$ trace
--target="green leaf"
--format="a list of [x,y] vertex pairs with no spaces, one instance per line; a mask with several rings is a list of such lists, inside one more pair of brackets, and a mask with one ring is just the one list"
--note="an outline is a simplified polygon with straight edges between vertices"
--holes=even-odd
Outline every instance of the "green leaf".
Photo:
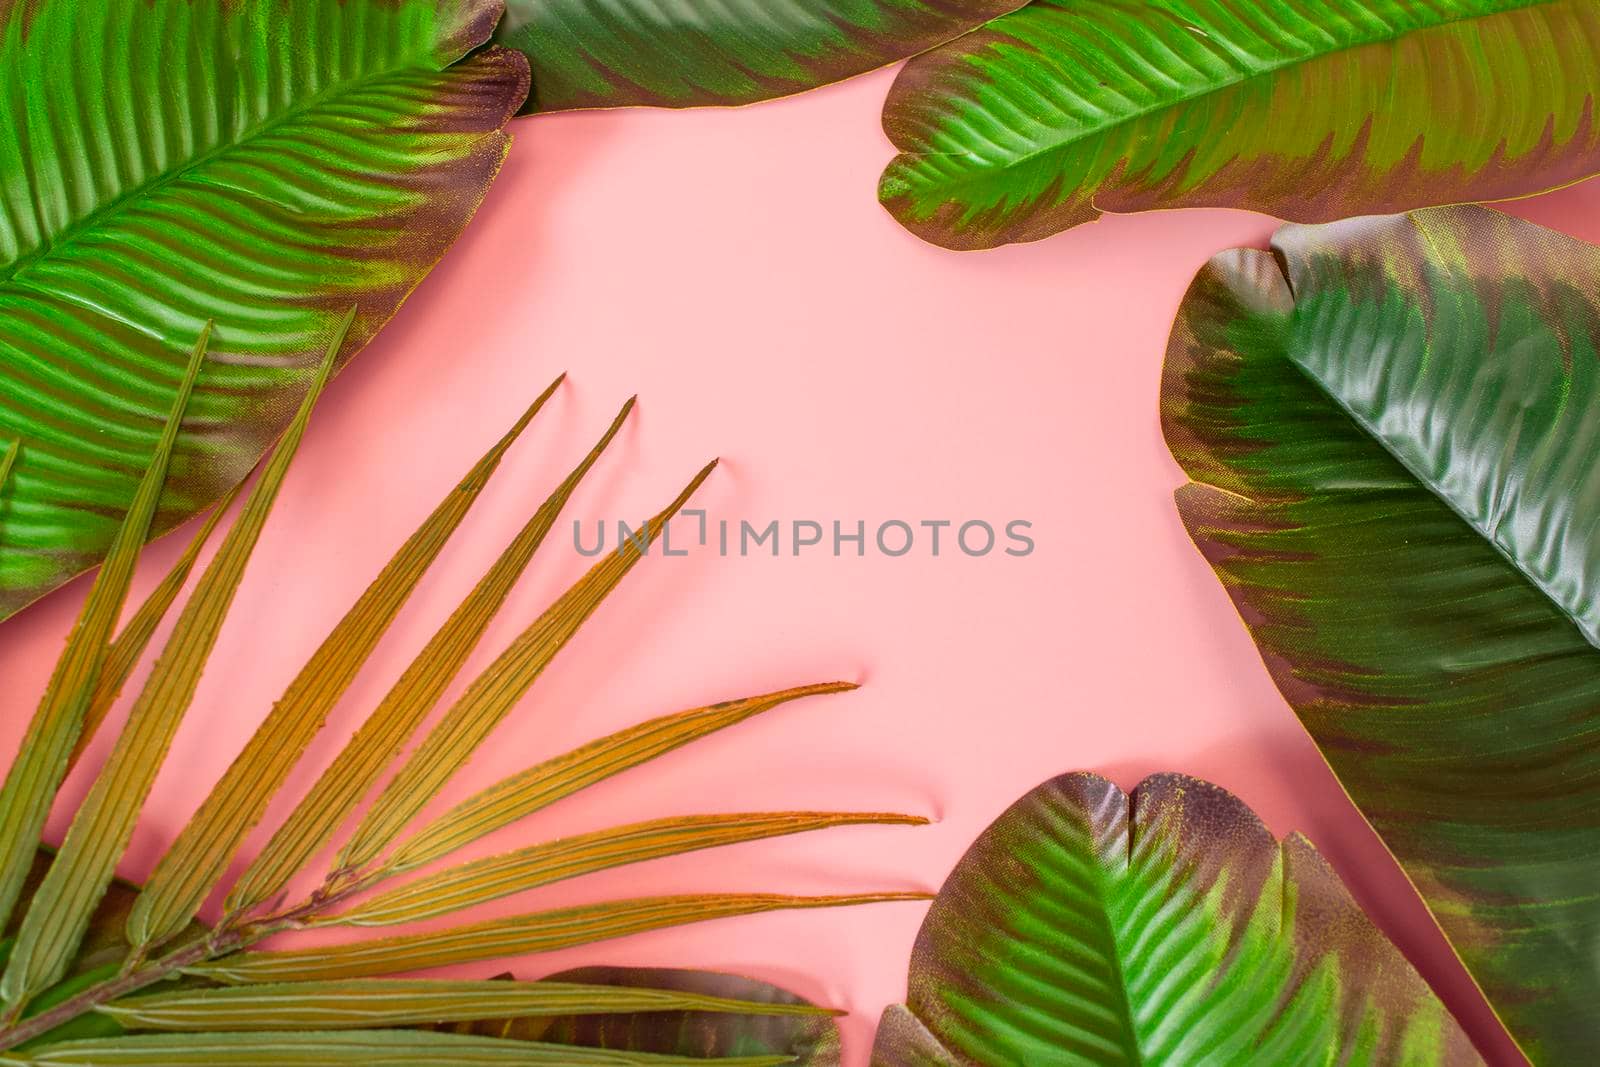
[[59,853],[29,904],[9,963],[0,981],[0,994],[10,1012],[19,1012],[31,996],[59,980],[65,972],[113,875],[178,727],[188,709],[246,565],[332,367],[352,315],[347,315],[327,350],[296,415],[264,467],[241,512],[175,624],[162,655],[157,660],[106,763],[73,818]]
[[40,834],[84,726],[103,668],[112,635],[152,521],[181,423],[207,349],[208,328],[194,345],[152,457],[78,617],[0,791],[0,928],[8,927],[23,884],[36,859]]
[[766,983],[733,975],[678,969],[587,967],[552,975],[547,981],[605,984],[619,991],[681,991],[681,995],[732,998],[737,1002],[767,1004],[769,1009],[799,1010],[799,1014],[760,1014],[746,1010],[736,1014],[706,1009],[655,1010],[643,1008],[624,1013],[570,1015],[508,1022],[509,1031],[484,1030],[484,1024],[474,1024],[474,1032],[502,1033],[515,1037],[520,1024],[531,1023],[538,1028],[538,1038],[551,1043],[701,1057],[772,1054],[790,1057],[795,1067],[838,1067],[841,1061],[840,1038],[835,1020],[788,991]]
[[1600,171],[1600,134],[1593,103],[1600,94],[1600,8],[1588,0],[1068,0],[1039,0],[907,65],[889,93],[884,128],[900,153],[883,174],[879,197],[894,216],[919,236],[946,247],[968,249],[1038,239],[1109,213],[1195,205],[1247,208],[1301,221],[1526,195],[1564,185]]
[[[315,1032],[255,1032],[143,1035],[61,1042],[26,1053],[0,1053],[0,1067],[218,1067],[327,1067],[331,1064],[379,1067],[492,1067],[496,1065],[548,1065],[558,1067],[704,1067],[706,1060],[540,1044],[495,1038],[410,1030]],[[790,1061],[786,1057],[762,1056],[708,1061],[726,1067],[777,1067]]]
[[1600,611],[1593,596],[1600,575],[1600,250],[1488,209],[1460,208],[1279,231],[1271,253],[1237,250],[1219,255],[1194,281],[1171,338],[1162,392],[1167,442],[1192,480],[1176,497],[1184,522],[1240,609],[1274,678],[1351,796],[1406,869],[1466,964],[1525,1050],[1539,1063],[1584,1063],[1600,1041],[1600,961],[1589,947],[1600,915],[1600,649]]
[[383,975],[559,949],[687,923],[779,910],[850,906],[869,903],[927,899],[923,893],[880,893],[833,896],[789,896],[773,894],[706,894],[626,899],[518,915],[433,931],[324,947],[272,952],[248,952],[188,968],[188,972],[231,984],[265,982],[326,980]]
[[536,887],[614,867],[745,842],[848,825],[926,825],[926,818],[883,813],[786,812],[673,817],[614,827],[534,845],[439,871],[382,893],[319,922],[330,925],[377,926],[419,921],[457,911]]
[[940,890],[914,945],[907,1002],[886,1011],[873,1054],[874,1067],[944,1064],[1044,1064],[1095,1067],[1117,1064],[1481,1064],[1461,1030],[1408,963],[1359,910],[1338,878],[1307,840],[1295,833],[1280,843],[1241,801],[1213,785],[1180,775],[1152,775],[1129,796],[1098,775],[1077,772],[1048,781],[1019,800],[979,837]]
[[850,691],[858,687],[853,683],[836,682],[807,685],[663,716],[617,732],[511,776],[468,798],[398,845],[385,862],[385,870],[395,874],[413,870],[611,776],[793,700],[811,696]]
[[29,0],[0,6],[0,226],[0,436],[23,441],[0,526],[0,618],[102,558],[150,460],[193,341],[209,319],[219,322],[155,526],[167,530],[241,480],[288,422],[315,362],[347,306],[359,308],[346,358],[378,329],[452,241],[476,208],[508,147],[502,125],[526,97],[527,62],[509,49],[481,50],[456,63],[490,34],[501,9],[496,0],[198,0]]
[[535,72],[535,89],[524,111],[639,105],[670,107],[741,104],[795,93],[870,70],[935,46],[1019,6],[1025,0],[798,0],[778,5],[746,0],[730,3],[701,0],[507,0],[507,14],[495,34],[496,41],[526,53]]
[[472,683],[412,754],[382,792],[338,858],[342,867],[356,868],[371,862],[441,789],[518,702],[552,660],[629,571],[641,561],[669,519],[678,512],[715,468],[715,459],[699,471],[671,503],[647,522],[638,541],[630,539],[600,560],[519,635]]
[[130,937],[141,946],[164,942],[192,919],[313,739],[412,593],[488,483],[504,455],[560,384],[557,378],[476,463],[405,542],[306,663],[151,873],[130,919]]
[[[669,984],[659,988],[570,980],[532,982],[359,979],[189,990],[132,997],[100,1007],[99,1011],[129,1030],[152,1029],[171,1031],[346,1029],[448,1023],[470,1024],[462,1031],[500,1037],[522,1036],[502,1032],[511,1020],[544,1024],[551,1017],[646,1012],[703,1012],[769,1016],[785,1027],[816,1026],[818,1019],[831,1025],[828,1013],[792,998],[775,1004],[748,997],[688,991]],[[638,1051],[673,1051],[625,1046]],[[750,1018],[741,1025],[754,1026],[758,1021]],[[512,1018],[490,1023],[498,1015]]]
[[631,397],[590,452],[525,524],[475,586],[410,665],[233,888],[227,902],[229,911],[242,911],[270,898],[330,841],[397,756],[461,668],[582,479],[613,440],[635,405]]

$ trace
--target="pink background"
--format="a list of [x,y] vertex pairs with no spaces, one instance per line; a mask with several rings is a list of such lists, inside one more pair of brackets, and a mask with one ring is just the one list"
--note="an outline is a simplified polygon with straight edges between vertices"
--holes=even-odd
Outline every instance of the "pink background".
[[[662,504],[711,455],[725,460],[697,499],[716,518],[760,520],[1031,520],[1038,549],[1028,558],[907,555],[652,559],[626,580],[447,795],[449,801],[539,759],[648,716],[772,688],[840,677],[865,683],[858,693],[794,703],[568,801],[482,844],[479,853],[626,820],[703,811],[808,808],[912,811],[938,820],[930,828],[858,827],[699,854],[550,887],[487,910],[503,913],[638,893],[732,890],[811,892],[935,888],[975,835],[1016,797],[1054,773],[1092,768],[1131,788],[1146,773],[1170,768],[1210,779],[1238,793],[1278,833],[1306,831],[1499,1063],[1515,1056],[1395,867],[1349,804],[1266,676],[1224,593],[1181,529],[1169,497],[1181,480],[1157,429],[1158,371],[1172,314],[1189,278],[1212,251],[1266,240],[1272,221],[1236,211],[1115,217],[1035,245],[959,255],[919,243],[877,207],[873,185],[890,152],[876,122],[890,74],[883,72],[808,95],[735,111],[586,113],[519,121],[512,156],[473,227],[387,330],[327,393],[123,872],[143,875],[301,663],[394,548],[521,408],[560,370],[572,373],[558,400],[526,435],[347,699],[294,785],[308,784],[513,531],[634,391],[642,397],[635,419],[587,483],[473,661],[479,666],[587,565],[571,548],[570,519],[637,519]],[[524,977],[587,962],[700,966],[754,974],[843,1009],[848,1064],[865,1064],[878,1011],[903,994],[907,956],[925,906],[892,904],[726,920],[515,962]],[[0,745],[14,747],[85,588],[82,581],[6,625],[0,652]],[[1520,214],[1600,239],[1600,191],[1591,186],[1518,205]],[[141,593],[181,546],[174,537],[157,546],[135,592]]]

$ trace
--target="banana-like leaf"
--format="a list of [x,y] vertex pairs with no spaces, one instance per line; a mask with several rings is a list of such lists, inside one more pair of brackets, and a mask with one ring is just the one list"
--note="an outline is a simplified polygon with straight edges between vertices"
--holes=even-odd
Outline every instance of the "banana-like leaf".
[[1199,274],[1183,304],[1169,347],[1162,398],[1166,439],[1191,480],[1176,496],[1184,522],[1240,609],[1272,674],[1347,790],[1399,860],[1519,1043],[1539,1063],[1585,1063],[1600,1043],[1600,954],[1600,648],[1600,350],[1600,249],[1484,208],[1457,208],[1279,231],[1272,253],[1238,250],[1219,255]]
[[896,218],[926,240],[960,250],[1038,239],[1109,212],[1190,206],[1246,207],[1307,223],[1375,212],[1529,195],[1600,172],[1600,134],[1594,107],[1600,92],[1600,7],[1587,0],[1106,0],[1035,0],[1032,4],[907,65],[890,91],[883,126],[900,153],[883,174],[879,197]]
[[[842,1057],[838,1028],[831,1014],[813,1010],[787,1014],[733,1013],[703,1009],[641,1010],[622,1013],[576,1013],[536,1019],[507,1020],[499,1024],[473,1023],[473,1031],[500,1036],[523,1036],[551,1043],[695,1057],[753,1056],[767,1054],[786,1056],[795,1067],[838,1067]],[[774,985],[734,975],[678,969],[587,967],[551,975],[546,981],[610,987],[620,990],[670,991],[691,997],[723,998],[747,1004],[760,1003],[792,1012],[810,1007],[803,999]]]
[[527,54],[534,71],[534,89],[524,111],[549,111],[591,107],[736,105],[795,93],[861,73],[931,48],[1019,6],[1026,0],[794,0],[779,5],[747,0],[510,0],[494,40]]
[[873,1054],[874,1067],[1018,1064],[1082,1065],[1143,1064],[1481,1064],[1461,1030],[1410,965],[1360,911],[1335,873],[1304,837],[1294,833],[1280,843],[1241,801],[1215,786],[1182,775],[1152,775],[1128,795],[1100,776],[1077,772],[1048,781],[1019,800],[980,836],[942,887],[914,944],[907,1003],[886,1010]]
[[505,48],[467,53],[488,38],[501,11],[497,0],[0,0],[0,222],[0,439],[23,442],[0,509],[0,618],[101,558],[150,461],[193,343],[208,319],[219,324],[174,457],[156,528],[168,529],[239,481],[289,421],[317,359],[347,307],[358,307],[349,352],[368,340],[442,254],[475,210],[508,147],[503,125],[526,97],[526,59]]

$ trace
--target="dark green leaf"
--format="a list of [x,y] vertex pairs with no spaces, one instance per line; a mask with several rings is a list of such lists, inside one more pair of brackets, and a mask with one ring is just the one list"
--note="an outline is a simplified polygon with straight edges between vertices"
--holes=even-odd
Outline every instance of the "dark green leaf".
[[1167,440],[1192,481],[1177,493],[1181,517],[1235,600],[1277,682],[1351,796],[1400,861],[1514,1036],[1539,1063],[1586,1063],[1600,1043],[1600,956],[1591,949],[1600,921],[1600,614],[1595,595],[1600,569],[1600,250],[1488,209],[1460,208],[1280,230],[1274,252],[1227,251],[1201,271],[1184,302],[1169,347],[1162,400]]

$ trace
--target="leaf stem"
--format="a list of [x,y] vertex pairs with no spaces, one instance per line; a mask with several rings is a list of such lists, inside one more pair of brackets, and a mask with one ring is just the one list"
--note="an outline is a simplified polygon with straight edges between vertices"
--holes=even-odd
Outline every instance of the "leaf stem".
[[179,947],[149,963],[140,962],[138,956],[130,956],[131,967],[115,977],[89,987],[45,1011],[0,1027],[0,1053],[42,1036],[64,1024],[110,1002],[176,976],[188,968],[249,947],[273,935],[299,928],[322,912],[339,905],[383,879],[385,873],[381,868],[354,876],[348,870],[331,876],[312,896],[287,910],[235,926],[226,918],[204,937]]

